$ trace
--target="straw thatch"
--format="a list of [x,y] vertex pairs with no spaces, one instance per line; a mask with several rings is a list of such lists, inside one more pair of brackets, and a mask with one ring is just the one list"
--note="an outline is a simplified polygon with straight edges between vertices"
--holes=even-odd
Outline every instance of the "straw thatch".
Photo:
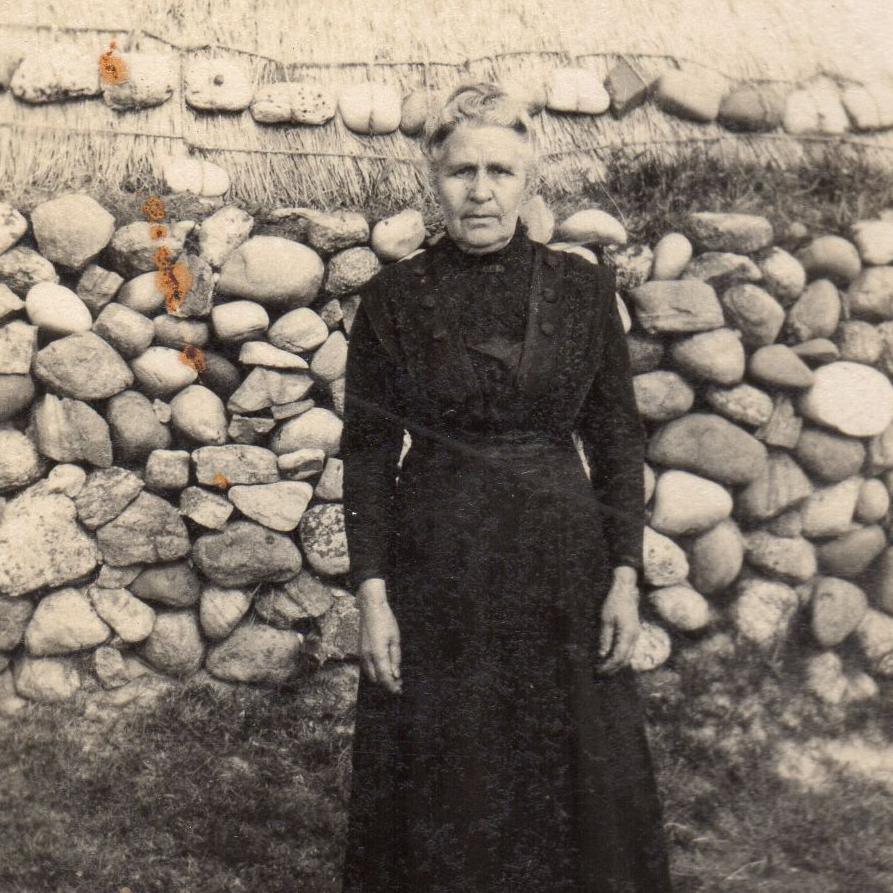
[[[79,3],[0,0],[0,43],[30,46],[49,53],[64,42],[98,55],[115,39],[121,49],[170,53],[172,67],[187,57],[216,56],[240,61],[257,85],[279,80],[317,79],[335,88],[367,78],[397,85],[405,92],[421,86],[441,91],[464,79],[542,78],[553,68],[571,63],[605,74],[622,55],[653,73],[678,65],[735,80],[776,80],[791,85],[822,71],[845,82],[893,74],[889,56],[893,11],[876,3],[827,4],[824,0],[721,0],[708,6],[699,0],[590,0],[578,4],[564,0],[425,0],[329,0],[325,3],[288,3],[283,0],[141,0],[129,6],[104,0],[83,0]],[[81,187],[96,180],[148,189],[160,177],[162,160],[169,154],[192,154],[220,163],[234,178],[230,198],[265,206],[286,204],[400,207],[426,199],[426,182],[417,141],[402,135],[357,136],[336,119],[323,127],[257,125],[249,114],[199,114],[184,104],[179,88],[168,103],[143,111],[114,112],[98,98],[32,106],[0,93],[0,193],[13,194],[25,184],[57,188]],[[693,124],[671,117],[649,104],[623,118],[544,114],[536,120],[544,159],[542,192],[557,197],[579,188],[581,179],[598,180],[614,152],[669,160],[691,151],[717,153],[727,158],[793,165],[822,147],[820,140],[795,140],[782,133],[741,137],[712,124]],[[874,163],[888,167],[893,156],[893,133],[847,137],[846,142]]]

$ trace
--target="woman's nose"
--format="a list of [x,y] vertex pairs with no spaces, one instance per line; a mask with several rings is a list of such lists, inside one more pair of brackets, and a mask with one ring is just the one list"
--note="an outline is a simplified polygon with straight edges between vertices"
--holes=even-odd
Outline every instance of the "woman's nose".
[[473,179],[470,188],[469,194],[471,198],[478,201],[482,201],[488,199],[492,193],[492,187],[489,178],[484,174],[477,174]]

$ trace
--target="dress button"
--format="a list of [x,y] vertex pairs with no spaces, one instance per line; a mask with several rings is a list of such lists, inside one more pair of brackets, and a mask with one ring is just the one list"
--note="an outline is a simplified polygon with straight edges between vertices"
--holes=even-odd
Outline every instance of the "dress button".
[[423,307],[427,309],[432,309],[436,306],[436,302],[435,297],[431,294],[425,294],[421,297],[420,302]]
[[544,335],[550,336],[554,334],[555,328],[554,324],[547,320],[541,321],[540,328]]

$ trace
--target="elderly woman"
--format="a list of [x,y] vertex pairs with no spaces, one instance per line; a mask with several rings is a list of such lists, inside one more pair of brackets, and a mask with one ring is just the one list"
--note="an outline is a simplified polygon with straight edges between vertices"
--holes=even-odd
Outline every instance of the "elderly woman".
[[[534,155],[532,124],[524,108],[493,84],[471,84],[457,88],[426,126],[425,149],[446,225],[446,234],[426,250],[382,269],[364,288],[350,343],[342,452],[348,545],[361,614],[361,676],[357,705],[344,893],[655,893],[670,890],[661,816],[634,672],[628,665],[639,628],[637,574],[642,566],[644,433],[634,399],[629,356],[610,269],[532,241],[519,221],[519,205],[529,191]],[[589,478],[571,436],[576,431],[587,453]],[[405,430],[412,443],[401,464]]]

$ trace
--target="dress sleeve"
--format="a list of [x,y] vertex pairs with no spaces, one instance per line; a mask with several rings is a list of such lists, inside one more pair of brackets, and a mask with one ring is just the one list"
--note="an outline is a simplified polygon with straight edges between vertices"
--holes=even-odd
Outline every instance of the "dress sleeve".
[[636,404],[628,345],[615,295],[615,275],[610,269],[601,266],[602,286],[600,298],[606,305],[602,317],[603,332],[600,337],[602,355],[594,381],[577,420],[577,429],[589,457],[591,481],[605,513],[607,545],[612,566],[629,565],[640,571],[643,567],[645,430]]
[[363,580],[373,577],[389,578],[394,528],[394,497],[398,464],[403,441],[403,429],[396,397],[396,365],[375,331],[361,293],[361,302],[351,331],[348,352],[341,452],[343,463],[343,493],[346,534],[350,559],[350,582],[356,588]]

